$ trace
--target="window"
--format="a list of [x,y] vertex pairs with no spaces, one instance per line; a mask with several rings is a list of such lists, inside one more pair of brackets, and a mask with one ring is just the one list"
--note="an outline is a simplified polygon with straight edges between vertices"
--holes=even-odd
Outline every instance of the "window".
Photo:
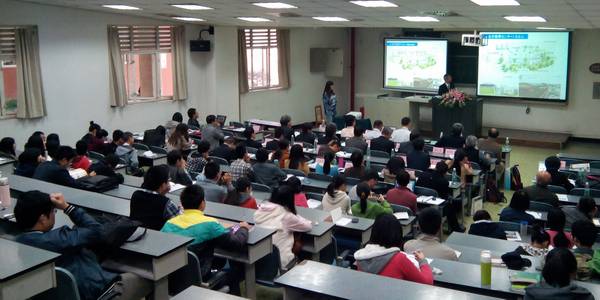
[[126,87],[128,96],[128,102],[138,102],[150,100],[169,100],[173,98],[173,78],[171,34],[172,27],[168,26],[118,26],[121,52],[123,57]]
[[16,62],[15,35],[15,28],[5,27],[0,27],[0,117],[15,117],[17,110],[17,85]]
[[256,90],[276,88],[280,87],[279,71],[278,66],[278,48],[277,29],[245,29],[245,36],[247,60],[247,64],[248,84],[249,90]]

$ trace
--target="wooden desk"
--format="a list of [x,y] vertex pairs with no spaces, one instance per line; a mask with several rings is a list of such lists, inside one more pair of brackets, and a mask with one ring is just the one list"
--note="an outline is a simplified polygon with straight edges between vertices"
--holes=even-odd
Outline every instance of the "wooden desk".
[[40,249],[5,239],[0,239],[0,280],[0,300],[25,299],[32,297],[52,288],[56,287],[55,260],[59,258],[60,254]]
[[284,300],[307,299],[390,299],[394,298],[403,299],[426,299],[430,300],[439,299],[494,299],[487,297],[483,297],[463,292],[381,276],[377,275],[310,261],[304,261],[276,279],[276,283],[284,287]]

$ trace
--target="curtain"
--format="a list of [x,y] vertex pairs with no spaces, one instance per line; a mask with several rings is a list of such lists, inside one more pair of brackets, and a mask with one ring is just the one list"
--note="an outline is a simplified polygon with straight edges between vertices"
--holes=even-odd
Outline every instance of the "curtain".
[[46,110],[42,84],[40,65],[38,32],[37,27],[16,28],[15,41],[16,54],[17,76],[17,118],[38,118],[46,115]]
[[184,100],[188,98],[187,87],[187,76],[186,59],[185,54],[187,49],[186,47],[185,26],[177,26],[172,28],[172,36],[171,40],[172,48],[173,74],[173,100]]
[[247,59],[247,53],[245,35],[245,29],[238,29],[238,68],[239,94],[246,94],[249,90],[248,80]]
[[127,105],[127,98],[128,98],[125,80],[123,60],[121,54],[118,30],[115,26],[108,26],[108,39],[109,61],[109,78],[111,99],[110,105],[113,107],[123,107]]
[[290,87],[289,72],[289,66],[290,62],[289,59],[290,55],[289,38],[289,30],[285,29],[277,29],[277,38],[278,56],[279,54],[278,61],[279,83],[280,87],[286,89]]

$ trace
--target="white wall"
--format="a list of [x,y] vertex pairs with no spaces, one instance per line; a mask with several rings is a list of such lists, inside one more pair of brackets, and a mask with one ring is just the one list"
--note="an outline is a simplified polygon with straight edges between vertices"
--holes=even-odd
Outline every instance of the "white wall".
[[[338,114],[347,112],[349,108],[349,87],[348,83],[349,73],[348,30],[336,28],[291,28],[290,33],[290,88],[286,90],[274,90],[251,92],[240,96],[241,111],[242,119],[259,118],[271,120],[278,120],[282,114],[289,114],[295,124],[315,120],[314,107],[322,103],[321,97],[326,80],[334,80],[334,86],[339,102],[337,108]],[[322,73],[310,73],[310,48],[341,48],[344,52],[344,78],[328,78]]]
[[[501,100],[491,100],[484,102],[483,125],[515,129],[570,133],[575,137],[600,138],[600,130],[597,125],[597,120],[600,113],[600,100],[592,100],[592,86],[594,81],[600,81],[600,75],[591,73],[588,69],[589,65],[600,61],[600,30],[576,30],[573,35],[571,54],[569,101],[567,106],[530,102],[500,102]],[[383,55],[383,37],[395,34],[401,34],[401,29],[362,29],[357,29],[356,50],[357,69],[356,94],[362,97],[387,93],[382,89]],[[531,106],[531,114],[525,114],[526,105]],[[362,105],[362,101],[357,101],[358,106]],[[403,116],[399,115],[398,121]]]
[[[0,120],[0,136],[12,136],[17,140],[18,146],[21,150],[28,136],[35,130],[42,130],[47,133],[56,132],[61,136],[61,142],[72,145],[86,132],[89,121],[94,120],[110,131],[117,128],[134,131],[151,128],[168,120],[175,111],[180,111],[184,114],[188,107],[210,107],[209,103],[214,103],[215,82],[210,80],[214,75],[208,65],[213,64],[213,53],[187,53],[188,85],[189,98],[185,101],[177,102],[167,101],[130,105],[122,109],[110,108],[109,103],[107,28],[108,24],[166,24],[164,21],[59,7],[0,0],[0,25],[37,25],[39,31],[40,53],[42,77],[47,110],[47,116],[36,120],[22,120],[12,119]],[[189,40],[197,37],[200,27],[188,25],[185,32]]]

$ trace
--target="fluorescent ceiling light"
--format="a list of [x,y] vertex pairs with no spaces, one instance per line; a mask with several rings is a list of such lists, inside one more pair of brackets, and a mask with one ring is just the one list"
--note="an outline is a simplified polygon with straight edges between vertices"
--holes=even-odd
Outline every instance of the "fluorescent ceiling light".
[[349,1],[352,3],[361,6],[370,8],[374,8],[393,7],[399,7],[395,4],[387,1]]
[[469,0],[472,2],[478,5],[483,6],[518,6],[521,4],[515,0]]
[[552,27],[536,27],[536,29],[541,30],[565,30],[568,28]]
[[191,4],[171,4],[171,6],[187,10],[209,10],[214,9],[209,7],[199,5]]
[[290,9],[297,8],[296,6],[280,2],[261,2],[257,3],[253,3],[253,5],[254,5],[265,8],[272,9]]
[[141,10],[140,8],[126,5],[102,5],[103,7],[108,8],[120,10]]
[[175,19],[183,21],[200,22],[206,21],[205,20],[200,18],[186,17],[173,17],[173,19]]
[[271,20],[265,18],[257,17],[237,17],[237,19],[250,22],[271,22]]
[[543,17],[537,16],[505,16],[504,18],[507,20],[514,22],[546,22],[546,21]]
[[330,22],[342,22],[349,21],[348,19],[339,17],[313,17],[313,19],[321,21]]
[[428,16],[404,16],[399,18],[401,18],[401,19],[412,22],[438,22],[440,21],[436,18]]

